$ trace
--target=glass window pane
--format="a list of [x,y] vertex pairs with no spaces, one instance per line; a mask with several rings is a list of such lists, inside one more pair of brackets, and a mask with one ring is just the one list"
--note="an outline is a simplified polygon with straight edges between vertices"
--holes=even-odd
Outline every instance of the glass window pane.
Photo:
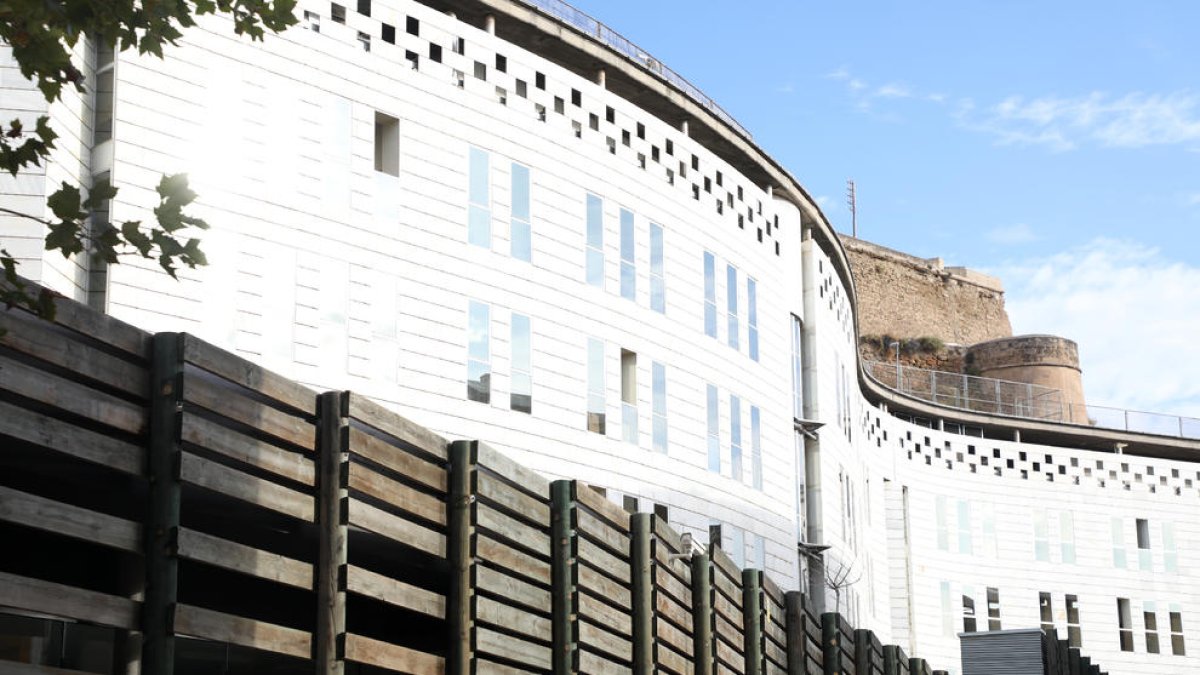
[[589,431],[602,434],[606,433],[605,416],[606,411],[605,390],[604,355],[604,342],[594,338],[588,338],[588,413],[587,418]]
[[663,231],[661,226],[651,223],[650,226],[650,273],[653,275],[663,275]]
[[485,403],[490,403],[490,364],[474,360],[468,360],[468,399],[474,401]]
[[491,216],[490,211],[482,207],[475,205],[469,205],[468,234],[468,242],[473,245],[481,246],[489,249],[491,245]]
[[631,300],[636,300],[636,278],[634,264],[622,260],[620,268],[620,281],[621,297]]
[[529,317],[518,314],[512,314],[512,368],[517,371],[527,372],[531,371],[531,329]]
[[620,215],[621,237],[620,243],[621,253],[621,260],[626,261],[633,262],[635,258],[634,223],[633,213],[625,209],[620,209]]
[[512,167],[512,217],[525,221],[530,221],[530,173],[527,167],[514,163]]
[[489,207],[489,154],[479,148],[471,147],[469,154],[469,202]]
[[742,463],[740,399],[737,395],[730,394],[730,417],[731,463],[732,477],[737,480],[743,480],[743,467]]
[[652,276],[650,280],[651,309],[660,313],[665,313],[665,280],[660,276]]
[[752,486],[756,489],[763,490],[762,461],[761,436],[761,420],[760,409],[756,406],[751,406],[750,410],[751,418],[751,456]]
[[490,361],[489,329],[490,315],[490,309],[487,304],[471,301],[469,305],[468,330],[468,354],[469,358],[484,362]]
[[721,472],[721,456],[719,442],[719,397],[717,388],[710,384],[707,388],[707,433],[709,464],[710,471]]
[[716,296],[715,293],[715,257],[710,252],[704,252],[704,273],[705,297],[706,301],[715,303]]
[[531,225],[527,222],[514,219],[511,225],[511,248],[510,253],[514,258],[528,262],[531,262]]
[[587,197],[587,246],[594,248],[601,249],[603,245],[603,202],[599,197],[589,194]]
[[594,249],[588,249],[586,256],[586,270],[587,284],[602,288],[604,285],[604,260],[602,252]]

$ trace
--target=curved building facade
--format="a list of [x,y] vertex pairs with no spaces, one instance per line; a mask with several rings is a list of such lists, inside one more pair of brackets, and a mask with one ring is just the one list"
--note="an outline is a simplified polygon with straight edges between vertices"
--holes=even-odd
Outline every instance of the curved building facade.
[[[890,414],[905,404],[866,379],[858,364],[853,290],[846,258],[830,226],[801,187],[722,112],[646,55],[579,32],[592,24],[556,5],[540,9],[514,1],[417,3],[362,0],[355,6],[301,1],[301,25],[257,44],[233,38],[230,24],[209,20],[159,59],[82,53],[97,93],[54,106],[53,115],[82,129],[50,172],[83,180],[107,173],[120,190],[108,217],[117,220],[145,217],[159,174],[187,171],[201,196],[199,214],[215,227],[204,239],[211,265],[172,281],[150,264],[131,262],[106,269],[42,258],[34,246],[22,248],[26,274],[147,329],[191,332],[313,386],[354,389],[449,437],[480,438],[550,477],[581,477],[631,509],[664,511],[672,524],[706,542],[714,524],[735,561],[764,569],[786,588],[805,588],[855,621],[934,663],[958,663],[957,632],[1048,624],[1074,631],[1086,651],[1120,672],[1199,672],[1200,586],[1195,580],[1200,443],[1134,437],[1149,456],[1112,454],[1117,439],[1086,428],[1042,423],[1036,442],[1016,442],[1021,422],[994,418],[978,424],[938,409],[935,428]],[[0,200],[25,199],[41,186],[28,181],[1,189]],[[5,244],[38,237],[0,220]]]

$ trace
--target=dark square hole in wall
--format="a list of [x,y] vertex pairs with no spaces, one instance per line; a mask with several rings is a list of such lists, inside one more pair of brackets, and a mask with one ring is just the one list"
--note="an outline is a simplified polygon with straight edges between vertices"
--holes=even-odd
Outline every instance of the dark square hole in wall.
[[1058,472],[1061,476],[1066,474],[1066,469],[1067,467],[1065,465],[1061,465],[1056,468],[1058,468]]
[[487,76],[487,69],[486,64],[475,60],[474,64],[473,73],[475,78],[481,80],[486,80]]
[[406,60],[410,63],[410,67],[415,70],[419,68],[419,56],[417,53],[410,50],[406,50],[405,55]]
[[775,249],[775,253],[777,257],[780,256],[780,244],[777,240],[774,245]]
[[524,80],[518,79],[515,82],[515,88],[517,96],[524,98],[527,97],[527,84]]
[[740,229],[744,229],[745,225],[744,216],[740,214],[738,216],[738,226]]
[[660,156],[660,152],[658,146],[651,146],[651,159],[655,162],[659,162]]
[[540,90],[545,90],[546,86],[546,78],[544,73],[539,72],[535,72],[535,87]]
[[336,3],[331,3],[331,17],[334,22],[344,24],[345,22],[346,12],[345,7]]
[[615,110],[610,106],[606,106],[605,116],[606,122],[610,123],[615,123]]
[[414,36],[419,36],[420,30],[420,20],[409,15],[406,19],[406,32]]
[[712,183],[710,178],[706,177],[704,179],[704,189],[706,193],[711,193],[712,189]]
[[564,99],[560,97],[554,97],[554,109],[555,113],[562,114],[564,113],[565,107]]
[[1044,459],[1046,464],[1053,464],[1053,460],[1052,455],[1047,454]]
[[1040,463],[1038,462],[1033,462],[1032,465],[1032,470],[1036,472],[1040,470]]
[[593,130],[599,130],[599,119],[598,115],[594,114],[589,114],[589,128]]
[[643,123],[637,123],[636,128],[636,134],[639,139],[645,139],[645,127]]
[[395,44],[395,27],[384,22],[381,26],[381,37],[384,42],[391,44]]
[[989,458],[986,456],[979,456],[979,461],[982,466],[988,466],[989,462]]
[[431,43],[429,45],[429,59],[440,64],[442,61],[442,48],[439,44]]
[[1001,451],[998,449],[994,449],[993,452],[993,457],[999,459],[1001,456]]
[[665,150],[667,154],[673,156],[674,150],[673,141],[668,138],[665,142]]
[[495,67],[496,71],[501,72],[507,72],[507,60],[506,56],[499,54],[495,54]]
[[465,55],[465,41],[462,37],[457,37],[452,40],[451,48],[452,46],[452,52],[461,55]]
[[370,17],[371,15],[371,0],[357,0],[357,12],[365,16]]
[[1018,455],[1020,461],[1026,461],[1027,457],[1027,455],[1025,451],[1020,451]]
[[763,240],[763,232],[762,228],[757,228],[757,239],[760,244]]
[[654,514],[664,523],[669,523],[669,509],[667,505],[661,504],[656,504],[654,507]]
[[578,107],[582,105],[582,100],[581,91],[572,88],[571,93],[571,104]]
[[968,454],[971,455],[975,455],[976,451],[975,446],[971,445],[968,445],[967,450]]
[[1006,459],[1006,464],[1007,468],[1012,469],[1014,468],[1014,461],[1011,459],[1007,460]]
[[622,130],[622,144],[626,146],[631,146],[631,136],[629,130]]

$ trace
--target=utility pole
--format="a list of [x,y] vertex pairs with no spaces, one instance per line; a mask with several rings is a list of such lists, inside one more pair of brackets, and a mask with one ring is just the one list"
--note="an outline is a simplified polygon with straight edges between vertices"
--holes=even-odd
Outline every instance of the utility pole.
[[857,219],[856,196],[856,187],[854,179],[847,179],[847,204],[852,217],[852,236],[857,238]]

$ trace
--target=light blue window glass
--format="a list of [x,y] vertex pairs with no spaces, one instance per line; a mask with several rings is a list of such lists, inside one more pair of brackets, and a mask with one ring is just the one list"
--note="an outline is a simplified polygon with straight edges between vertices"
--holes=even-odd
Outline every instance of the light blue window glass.
[[756,489],[763,490],[762,462],[761,431],[761,420],[760,409],[756,406],[751,406],[750,411],[751,437],[751,462],[752,486]]
[[603,201],[595,195],[587,194],[586,215],[586,283],[600,288],[604,288],[603,211]]
[[488,304],[470,301],[468,313],[468,361],[467,396],[469,400],[485,403],[490,403],[490,308]]
[[717,319],[716,296],[715,267],[715,258],[712,253],[705,251],[703,260],[705,301],[704,316],[705,334],[710,337],[717,338]]
[[606,407],[604,357],[605,346],[603,341],[593,338],[588,338],[587,369],[588,379],[587,426],[588,430],[602,435],[606,433]]
[[487,152],[471,146],[469,153],[468,224],[468,243],[486,248],[491,247],[491,210],[489,176],[489,156]]
[[531,325],[529,317],[514,313],[512,317],[511,331],[512,351],[512,389],[510,397],[510,409],[531,414],[532,396],[532,382],[531,371],[532,365],[531,336]]
[[652,411],[653,415],[652,428],[652,441],[654,450],[665,454],[668,448],[667,421],[666,370],[663,364],[653,362],[652,367]]
[[622,437],[625,442],[638,445],[637,376],[637,360],[636,353],[626,350],[621,350],[621,387],[622,409]]
[[664,239],[662,226],[650,223],[650,301],[652,310],[661,313],[665,313],[665,288],[664,265]]
[[741,414],[740,397],[730,394],[730,441],[731,467],[732,477],[736,480],[742,480],[743,476]]
[[759,359],[759,340],[757,316],[756,281],[752,278],[747,277],[747,284],[748,333],[749,345],[749,355],[751,359],[757,362]]
[[719,441],[719,397],[717,388],[710,384],[707,388],[707,444],[709,464],[709,470],[720,474],[721,468],[721,453]]
[[737,271],[735,267],[727,264],[727,316],[728,334],[727,339],[729,346],[735,349],[739,348],[739,342],[738,291]]
[[803,400],[803,365],[802,342],[803,328],[801,320],[793,314],[792,319],[792,352],[793,416],[797,419],[804,419]]
[[528,168],[515,162],[512,166],[512,210],[511,233],[511,255],[515,258],[526,261],[531,261],[531,238],[530,173]]
[[620,209],[620,226],[621,230],[620,247],[621,262],[620,269],[620,285],[622,297],[631,300],[636,300],[636,278],[634,217],[632,212],[625,209]]

